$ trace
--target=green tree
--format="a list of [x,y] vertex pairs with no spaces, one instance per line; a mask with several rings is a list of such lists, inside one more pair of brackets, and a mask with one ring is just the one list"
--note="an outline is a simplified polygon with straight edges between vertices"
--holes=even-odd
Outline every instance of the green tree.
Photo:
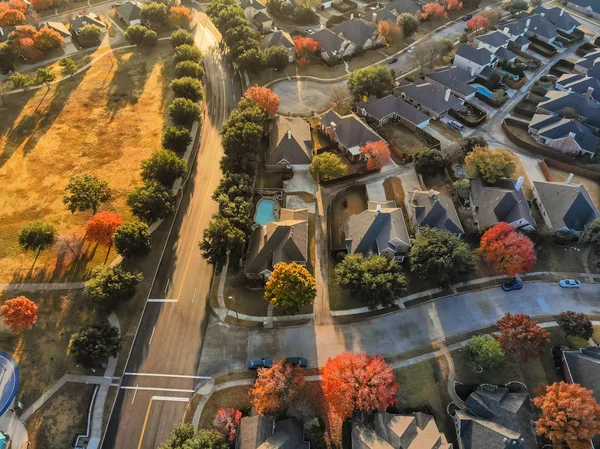
[[202,54],[200,50],[196,46],[187,44],[183,44],[175,48],[173,58],[176,63],[183,61],[193,61],[199,63],[202,61]]
[[114,244],[117,251],[120,255],[126,258],[132,258],[143,257],[147,255],[151,248],[149,228],[147,224],[139,221],[129,221],[118,227],[113,237]]
[[474,177],[478,175],[488,183],[493,184],[504,178],[509,178],[514,172],[516,168],[513,155],[510,151],[503,149],[492,150],[485,147],[475,147],[473,151],[465,157],[466,168],[470,175]]
[[201,82],[197,79],[189,77],[184,77],[182,78],[176,79],[171,82],[170,86],[174,93],[176,97],[188,99],[192,101],[197,102],[203,99],[204,95],[204,89]]
[[42,250],[45,250],[53,246],[56,240],[56,230],[53,225],[40,220],[29,223],[22,228],[19,233],[19,244],[25,251],[32,250],[37,251],[36,260]]
[[15,65],[16,59],[13,49],[6,43],[0,43],[0,73],[6,74],[15,69]]
[[348,89],[353,95],[355,100],[358,101],[363,98],[371,96],[381,97],[390,93],[394,86],[394,79],[390,70],[383,66],[379,65],[375,65],[366,68],[353,71],[349,76],[347,84]]
[[294,262],[290,263],[279,262],[274,268],[265,286],[265,291],[264,296],[267,301],[274,306],[282,308],[289,312],[295,312],[299,310],[303,307],[313,303],[316,296],[316,281],[306,268]]
[[143,185],[138,187],[128,194],[127,203],[133,214],[141,220],[147,223],[152,223],[160,219],[164,219],[175,211],[175,199],[165,187],[157,182],[153,181],[145,181]]
[[486,370],[492,370],[500,366],[504,362],[505,354],[498,340],[488,335],[472,336],[468,348],[469,356],[476,367]]
[[[236,59],[237,66],[241,69],[239,70],[248,71],[254,73],[261,71],[264,66],[265,62],[263,53],[260,49],[258,45],[256,45],[252,48],[249,48],[239,53]],[[257,40],[256,44],[258,44]]]
[[478,136],[474,137],[470,136],[465,138],[460,139],[459,143],[459,147],[464,155],[465,156],[472,152],[475,147],[488,147],[486,140],[482,137]]
[[145,34],[149,30],[145,26],[139,25],[132,25],[127,28],[125,32],[125,37],[128,42],[132,45],[142,46]]
[[181,45],[194,45],[195,41],[193,36],[188,30],[180,29],[175,31],[170,35],[170,39],[171,45],[175,48]]
[[191,100],[183,98],[175,98],[168,109],[169,115],[175,125],[188,126],[200,119],[200,107],[196,103]]
[[76,362],[87,368],[92,368],[110,356],[116,356],[121,348],[120,341],[120,337],[118,328],[107,323],[85,326],[76,333],[72,335],[69,341],[69,352],[73,357]]
[[442,288],[447,288],[454,284],[467,281],[475,266],[476,258],[469,245],[453,234],[434,228],[424,227],[413,240],[413,245],[410,252],[411,269],[419,278],[433,280]]
[[77,66],[71,58],[64,58],[59,61],[59,65],[61,68],[61,74],[64,76],[71,76],[76,73],[77,69]]
[[435,149],[425,148],[416,153],[414,157],[415,163],[415,171],[420,174],[434,174],[442,170],[446,164],[446,158],[440,151]]
[[594,252],[597,257],[600,257],[600,217],[590,222],[585,226],[584,231],[580,234],[579,239],[580,242],[589,245]]
[[50,83],[56,79],[56,75],[51,71],[44,68],[40,68],[36,70],[34,78],[34,84],[39,85],[46,85],[50,89]]
[[[182,425],[175,428],[170,440],[161,446],[159,449],[229,449],[229,446],[225,439],[225,436],[219,431],[215,429],[200,429],[194,435],[193,428],[183,427],[187,425]],[[177,429],[177,435],[175,435],[175,429]],[[191,431],[192,436],[189,437]]]
[[31,86],[32,82],[31,78],[28,75],[17,72],[11,74],[8,80],[15,90],[20,88],[25,89],[30,86]]
[[93,301],[109,308],[113,308],[120,303],[130,299],[135,293],[135,289],[137,285],[143,278],[141,273],[128,272],[119,266],[110,267],[105,265],[97,268],[93,271],[89,280],[84,283],[84,294]]
[[506,10],[513,16],[517,14],[522,11],[526,11],[529,7],[527,0],[504,0],[502,3],[502,8]]
[[182,449],[185,443],[193,438],[195,434],[195,429],[192,423],[186,424],[181,424],[174,427],[171,433],[171,438],[158,449]]
[[463,200],[463,201],[469,198],[470,180],[468,179],[460,179],[452,183],[452,188],[454,192],[458,195],[459,199]]
[[172,151],[168,150],[160,150],[153,153],[151,157],[141,162],[141,172],[142,178],[146,181],[157,181],[165,187],[170,189],[176,179],[183,176],[187,172],[188,168],[187,162]]
[[163,26],[167,24],[168,16],[168,8],[166,4],[162,3],[154,2],[144,3],[141,9],[140,15],[142,22],[150,24],[153,27],[159,27]]
[[92,24],[87,24],[80,28],[78,34],[78,38],[83,45],[88,46],[93,44],[99,42],[103,34],[102,29],[98,25]]
[[586,314],[572,311],[568,311],[561,313],[557,322],[566,335],[581,338],[588,341],[594,335],[594,329],[591,321]]
[[545,2],[542,0],[529,0],[530,5],[535,8],[536,7],[540,6]]
[[232,200],[239,197],[249,200],[253,197],[253,189],[251,186],[252,181],[250,177],[244,174],[234,173],[227,173],[221,180],[214,192],[212,199],[215,201],[221,202],[223,197]]
[[215,266],[221,266],[226,260],[228,251],[232,251],[232,260],[239,256],[242,248],[244,248],[246,241],[246,236],[244,232],[238,228],[228,219],[218,215],[214,215],[208,226],[204,231],[203,235],[203,239],[199,244],[202,255],[209,263]]
[[285,48],[278,46],[267,48],[264,53],[265,65],[270,68],[273,68],[278,70],[282,70],[286,68],[289,62],[289,57],[288,52]]
[[324,152],[314,157],[309,167],[310,172],[315,179],[326,180],[332,179],[344,176],[348,173],[348,165],[339,155],[329,152]]
[[156,32],[152,30],[147,30],[144,34],[143,38],[142,39],[142,46],[146,48],[153,48],[157,46],[158,44],[158,36]]
[[335,277],[338,285],[349,290],[351,294],[365,302],[369,309],[375,309],[379,307],[390,307],[395,305],[395,300],[404,292],[406,285],[406,279],[401,273],[394,260],[390,260],[383,256],[373,255],[366,258],[360,253],[348,255],[335,267]]
[[181,153],[185,151],[190,143],[192,142],[192,138],[188,129],[182,126],[170,126],[165,129],[163,135],[162,142],[162,146],[166,149]]
[[221,12],[228,8],[233,7],[239,7],[238,3],[234,0],[212,0],[209,4],[207,8],[206,13],[211,19],[215,20],[219,16]]
[[112,196],[111,190],[108,186],[107,182],[100,180],[96,176],[88,174],[82,175],[75,175],[70,178],[65,190],[67,193],[63,199],[63,204],[67,205],[67,209],[73,213],[76,211],[83,211],[91,209],[94,215],[101,204],[110,200]]
[[231,199],[225,196],[218,197],[219,207],[219,215],[227,219],[236,227],[241,230],[246,234],[250,234],[252,223],[252,217],[254,208],[253,203],[242,197]]
[[398,16],[397,23],[402,29],[405,37],[407,38],[413,35],[418,29],[420,25],[418,20],[413,14],[407,13],[403,13]]
[[182,61],[177,63],[175,67],[175,76],[179,78],[185,77],[189,77],[194,78],[200,80],[204,77],[204,70],[201,65],[193,61]]

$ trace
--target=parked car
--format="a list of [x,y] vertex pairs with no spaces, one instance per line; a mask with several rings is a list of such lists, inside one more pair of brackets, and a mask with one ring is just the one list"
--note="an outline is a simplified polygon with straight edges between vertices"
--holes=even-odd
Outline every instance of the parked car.
[[316,32],[312,29],[307,29],[306,32],[308,35],[312,35]]
[[293,366],[298,366],[302,368],[306,368],[308,366],[308,362],[307,359],[300,357],[288,357],[290,358],[286,358],[286,362],[292,365]]
[[269,368],[273,365],[272,359],[268,358],[259,358],[257,359],[253,359],[248,361],[248,369],[253,370],[255,370],[259,368]]
[[407,53],[411,54],[412,53],[415,51],[415,48],[411,46],[411,47],[408,48]]
[[468,15],[464,15],[462,18],[463,21],[467,21],[471,19],[472,19],[473,15],[471,14],[466,14]]
[[559,283],[560,287],[565,288],[579,288],[581,284],[580,281],[572,279],[565,279],[567,280],[563,280],[559,281]]
[[522,289],[523,285],[522,281],[515,279],[512,280],[512,281],[504,283],[502,286],[503,290],[506,291],[518,290]]
[[391,57],[387,58],[387,64],[392,64],[398,61],[398,58],[396,57]]

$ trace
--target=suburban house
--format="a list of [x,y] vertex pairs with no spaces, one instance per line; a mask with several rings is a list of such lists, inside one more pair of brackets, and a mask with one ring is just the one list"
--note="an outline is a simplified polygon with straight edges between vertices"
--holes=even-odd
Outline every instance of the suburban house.
[[456,410],[454,418],[457,434],[459,449],[503,449],[507,448],[526,449],[537,449],[538,447],[533,421],[534,417],[529,394],[525,392],[512,392],[506,387],[501,387],[485,384],[477,387],[467,398],[462,409]]
[[314,33],[311,38],[320,44],[320,57],[326,62],[338,61],[340,59],[344,57],[350,56],[354,53],[356,46],[348,40],[341,37],[327,28],[324,28]]
[[567,7],[571,8],[585,14],[585,15],[600,19],[600,3],[596,0],[568,0]]
[[399,121],[410,129],[423,128],[429,125],[430,117],[425,114],[418,109],[412,106],[397,96],[391,94],[387,96],[379,99],[375,98],[370,98],[366,101],[361,101],[358,105],[358,112],[365,117],[377,121],[373,124],[378,127],[383,125],[391,121]]
[[582,95],[567,91],[551,91],[547,92],[543,100],[537,105],[537,113],[548,114],[557,114],[563,109],[568,107],[573,109],[577,115],[577,119],[589,126],[600,129],[600,108],[597,102],[591,98],[591,93],[588,95]]
[[475,42],[479,48],[485,48],[491,52],[491,53],[495,53],[499,48],[506,48],[510,41],[510,37],[506,35],[499,31],[494,31],[475,37]]
[[295,171],[307,171],[313,157],[311,133],[309,124],[301,118],[295,117],[286,118],[279,115],[271,129],[270,134],[269,148],[265,163],[267,170],[283,170],[291,168]]
[[593,157],[600,147],[600,138],[588,127],[576,119],[563,118],[557,115],[552,115],[536,114],[529,123],[528,134],[538,142],[564,153],[576,155],[584,154]]
[[332,109],[323,116],[319,124],[319,129],[330,138],[332,142],[337,143],[338,147],[343,151],[348,159],[354,162],[363,160],[367,157],[360,152],[360,148],[369,142],[375,142],[384,140],[365,123],[353,113],[342,117]]
[[459,108],[463,105],[463,100],[452,94],[449,88],[444,89],[435,84],[421,82],[421,84],[406,84],[395,89],[403,99],[435,119],[446,113],[453,108]]
[[575,72],[583,74],[588,74],[588,71],[592,69],[595,65],[597,68],[600,64],[600,49],[591,52],[586,55],[582,58],[576,61],[574,69]]
[[263,226],[259,226],[252,231],[246,259],[245,274],[248,279],[264,280],[268,279],[276,265],[281,262],[290,263],[294,262],[302,266],[306,266],[308,254],[308,209],[302,209],[294,210],[282,208],[280,212],[279,221],[271,222]]
[[[567,382],[572,384],[575,383],[591,391],[594,398],[597,402],[600,402],[600,349],[597,345],[577,350],[567,350],[562,352],[562,359],[563,371]],[[597,435],[592,441],[592,448],[600,448],[600,435]]]
[[282,30],[278,30],[270,34],[267,34],[262,40],[260,46],[261,50],[265,51],[267,49],[273,47],[281,47],[285,49],[288,53],[288,61],[291,62],[295,61],[296,53],[295,46],[292,38],[290,34]]
[[585,187],[580,184],[571,184],[570,181],[574,175],[571,174],[566,182],[556,182],[534,181],[532,190],[534,201],[538,206],[546,225],[555,232],[562,232],[577,235],[581,233],[587,224],[600,216],[598,211]]
[[39,28],[46,27],[60,34],[63,39],[65,44],[70,43],[71,41],[72,35],[63,23],[59,22],[54,22],[48,21],[50,22],[43,22]]
[[532,12],[534,14],[539,14],[547,19],[551,23],[556,26],[557,29],[568,34],[572,34],[577,28],[581,26],[580,22],[573,18],[570,14],[566,13],[564,8],[560,7],[546,8],[538,5]]
[[133,0],[127,0],[116,8],[115,11],[116,15],[128,26],[141,24],[141,6],[137,1]]
[[533,14],[529,15],[524,13],[521,18],[507,24],[503,31],[511,37],[511,40],[519,36],[522,36],[539,40],[548,44],[552,44],[559,35],[557,31],[557,27],[544,17],[543,13],[541,14]]
[[259,415],[243,417],[239,423],[236,435],[235,449],[256,449],[260,447],[264,449],[310,449],[310,443],[304,440],[303,426],[301,422],[293,417],[276,422],[267,417]]
[[[371,16],[371,21],[370,23],[372,27],[376,28],[381,21],[387,21],[394,24],[397,22],[398,16],[394,11],[391,11],[385,8],[382,8],[377,10],[372,11]],[[369,18],[365,13],[365,19]]]
[[266,12],[266,7],[262,4],[255,0],[243,0],[240,2],[240,6],[244,11],[246,18],[251,22],[256,14],[259,12]]
[[106,25],[100,18],[96,13],[89,12],[85,14],[80,14],[71,19],[70,24],[71,33],[75,36],[79,36],[79,30],[83,27],[87,25],[97,25],[104,33],[106,30]]
[[460,68],[453,66],[449,67],[444,67],[424,75],[424,79],[429,82],[442,88],[447,88],[451,90],[454,95],[466,101],[472,99],[477,92],[475,88],[469,84],[474,78],[469,72]]
[[385,412],[376,412],[372,418],[373,422],[365,423],[353,422],[351,440],[353,449],[393,449],[397,448],[406,449],[452,449],[452,445],[447,442],[444,434],[439,431],[433,417],[421,412],[417,412],[410,415],[398,415]]
[[361,47],[365,49],[370,49],[380,42],[377,30],[366,21],[362,19],[352,19],[334,27],[333,30],[336,34],[342,38],[346,39],[353,43],[355,47]]
[[461,44],[457,49],[454,60],[454,65],[468,72],[472,75],[479,75],[486,67],[495,68],[498,62],[497,59],[491,51],[484,47],[478,48],[472,47],[466,44]]
[[375,201],[369,201],[367,210],[349,217],[345,224],[345,241],[348,254],[360,253],[366,256],[373,254],[381,255],[401,263],[405,260],[411,246],[410,239],[405,223],[402,211],[394,201],[379,202]]
[[411,195],[406,195],[405,200],[410,221],[413,230],[416,234],[419,228],[427,226],[458,235],[463,235],[464,231],[453,202],[450,197],[434,190],[426,191],[422,191],[414,190]]
[[394,12],[396,16],[406,13],[413,14],[416,18],[420,19],[422,15],[422,11],[419,5],[411,0],[393,0],[384,8],[390,12]]
[[260,11],[253,16],[252,22],[258,30],[264,31],[268,31],[272,30],[273,26],[273,20],[265,11]]
[[[560,77],[555,85],[556,90],[570,91],[578,94],[585,95],[594,100],[600,103],[600,77],[595,77],[576,74],[565,74]],[[600,68],[600,63],[598,67]]]
[[472,180],[470,190],[470,204],[475,222],[479,229],[482,230],[492,227],[500,222],[506,222],[516,229],[527,231],[531,231],[536,229],[536,224],[522,189],[522,185],[524,181],[524,177],[520,177],[517,181],[506,179],[502,180],[495,186],[487,185],[482,179],[478,178]]

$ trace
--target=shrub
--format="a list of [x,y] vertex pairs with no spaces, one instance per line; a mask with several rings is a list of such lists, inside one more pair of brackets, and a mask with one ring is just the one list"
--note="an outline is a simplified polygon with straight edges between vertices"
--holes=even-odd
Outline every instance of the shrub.
[[169,115],[174,123],[177,125],[189,125],[200,118],[200,108],[194,101],[184,98],[175,98],[168,109]]
[[125,37],[128,42],[133,45],[141,46],[145,35],[148,30],[147,28],[141,25],[132,25],[127,28],[125,32]]
[[174,93],[176,97],[185,98],[195,102],[202,100],[204,96],[204,90],[202,85],[200,81],[194,78],[188,77],[182,77],[171,82],[170,86]]
[[174,53],[173,58],[176,63],[179,62],[188,60],[200,63],[202,59],[202,53],[198,48],[193,45],[186,44],[182,44],[175,49]]
[[173,152],[169,150],[161,150],[152,154],[152,156],[141,163],[142,177],[145,181],[156,181],[168,188],[172,186],[175,180],[185,174],[188,168],[186,161],[179,157]]
[[175,31],[171,34],[170,39],[171,44],[174,48],[178,47],[182,45],[194,45],[195,41],[193,36],[190,32],[186,30],[181,29]]
[[202,79],[204,76],[204,70],[202,66],[196,62],[188,60],[182,61],[176,64],[175,69],[175,74],[176,78],[189,77],[197,79]]
[[144,35],[142,39],[142,46],[148,48],[152,48],[157,46],[158,42],[158,36],[156,32],[152,30],[147,30]]
[[165,129],[163,134],[162,145],[165,148],[177,152],[184,152],[187,148],[188,145],[192,142],[192,138],[188,129],[182,126],[170,126]]
[[117,252],[122,256],[128,258],[143,257],[147,255],[151,249],[149,228],[147,224],[139,221],[131,221],[123,224],[117,229],[113,237],[113,239]]

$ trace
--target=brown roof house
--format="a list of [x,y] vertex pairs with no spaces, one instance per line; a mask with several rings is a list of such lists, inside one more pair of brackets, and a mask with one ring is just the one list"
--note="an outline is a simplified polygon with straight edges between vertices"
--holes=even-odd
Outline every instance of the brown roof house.
[[304,440],[302,423],[294,418],[286,419],[276,423],[272,419],[259,415],[241,418],[236,438],[235,449],[310,449],[310,444]]
[[313,157],[311,131],[308,123],[301,118],[297,118],[293,117],[289,118],[278,116],[271,130],[269,147],[265,162],[267,170],[277,170],[292,169],[295,171],[307,171],[311,162]]
[[282,208],[280,212],[279,221],[274,221],[258,227],[252,233],[246,259],[245,274],[248,279],[268,279],[274,268],[279,262],[290,263],[294,262],[305,267],[307,262],[308,252],[308,209],[302,209],[294,210]]
[[426,191],[422,191],[414,190],[410,197],[406,195],[407,210],[410,217],[410,223],[416,233],[420,227],[429,227],[452,233],[460,236],[464,234],[464,230],[461,223],[451,198],[434,190]]
[[381,255],[402,263],[408,254],[411,244],[402,211],[394,201],[369,201],[367,210],[349,217],[345,224],[345,241],[348,254],[360,253],[366,256],[373,254]]

